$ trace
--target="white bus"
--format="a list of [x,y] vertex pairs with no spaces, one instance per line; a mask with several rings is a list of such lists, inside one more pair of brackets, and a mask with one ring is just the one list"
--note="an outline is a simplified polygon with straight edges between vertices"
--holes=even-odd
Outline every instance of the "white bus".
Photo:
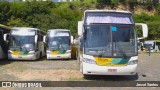
[[[78,59],[80,63],[80,70],[84,76],[87,75],[135,75],[136,73],[136,69],[138,61],[138,52],[137,39],[138,41],[137,34],[135,28],[135,24],[133,20],[132,14],[130,12],[126,11],[105,10],[87,10],[84,12],[84,16],[83,20],[78,22],[78,28],[79,42],[78,55]],[[146,38],[148,35],[148,28],[146,24],[141,23],[137,23],[136,25],[141,25],[143,30],[143,37],[140,38]]]
[[0,25],[0,59],[7,58],[7,54],[8,46],[7,42],[5,42],[3,38],[4,34],[9,33],[10,32],[10,28],[1,24]]
[[148,40],[143,42],[145,43],[143,45],[145,46],[143,47],[145,51],[149,51],[148,50],[150,46],[150,51],[153,52],[160,52],[160,41],[156,40]]
[[[43,41],[43,37],[45,34],[46,33],[36,28],[19,27],[14,27],[13,29],[12,27],[9,37],[9,46],[8,55],[8,59],[21,60],[35,60],[41,58],[43,56],[45,56],[45,45]],[[8,35],[4,35],[4,38],[8,37],[6,36]]]
[[47,59],[70,59],[71,57],[72,44],[73,40],[73,36],[71,36],[71,34],[70,30],[62,29],[52,29],[48,30],[46,38],[45,42],[46,40],[46,44],[47,48],[46,46]]

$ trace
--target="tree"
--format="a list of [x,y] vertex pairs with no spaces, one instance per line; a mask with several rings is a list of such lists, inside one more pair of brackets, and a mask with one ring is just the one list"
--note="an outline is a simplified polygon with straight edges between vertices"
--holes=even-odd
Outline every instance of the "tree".
[[29,26],[28,23],[25,22],[19,18],[11,17],[11,18],[7,24],[8,25],[12,27],[28,27]]
[[8,21],[10,17],[9,12],[9,11],[11,8],[10,7],[10,3],[8,2],[0,2],[0,23],[6,24]]

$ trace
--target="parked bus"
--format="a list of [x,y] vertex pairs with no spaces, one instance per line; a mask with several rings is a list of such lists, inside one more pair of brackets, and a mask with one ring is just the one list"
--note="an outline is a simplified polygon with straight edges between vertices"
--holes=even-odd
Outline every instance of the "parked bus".
[[[12,27],[9,37],[9,44],[8,57],[9,59],[24,60],[35,60],[41,58],[43,56],[45,56],[45,45],[43,41],[43,37],[46,33],[42,31],[41,30],[36,28],[20,27],[14,27],[13,29]],[[3,37],[5,38],[8,36],[6,35]]]
[[[80,70],[84,76],[87,75],[135,75],[136,73],[136,69],[138,61],[138,48],[137,43],[138,39],[133,18],[131,13],[127,11],[104,10],[87,10],[84,12],[84,16],[83,20],[78,22],[78,29],[79,41],[78,55],[78,59],[80,63]],[[144,36],[140,38],[146,38],[148,35],[148,28],[146,24],[140,23],[135,24],[142,26],[143,35]]]
[[156,40],[148,40],[143,42],[145,43],[143,45],[145,46],[143,47],[145,51],[149,51],[148,50],[150,46],[150,51],[153,52],[160,52],[160,41]]
[[46,38],[45,42],[46,40],[46,47],[47,45],[46,51],[47,55],[47,59],[70,59],[71,57],[72,48],[73,36],[71,36],[71,34],[70,30],[62,29],[52,29],[48,30]]
[[10,32],[10,28],[4,25],[0,24],[0,59],[6,58],[7,56],[8,45],[7,42],[5,42],[3,38],[4,34],[9,33]]

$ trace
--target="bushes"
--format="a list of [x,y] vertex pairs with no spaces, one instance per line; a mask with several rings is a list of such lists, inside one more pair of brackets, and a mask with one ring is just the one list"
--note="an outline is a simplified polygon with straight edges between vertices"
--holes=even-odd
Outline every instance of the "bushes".
[[[83,13],[83,9],[80,9],[73,4],[75,3],[62,3],[44,2],[11,2],[13,3],[5,2],[0,2],[0,23],[13,27],[17,26],[18,27],[24,26],[29,27],[34,27],[39,28],[46,31],[46,30],[51,29],[62,28],[71,30],[72,34],[75,35],[76,35],[77,25],[77,21],[80,20],[81,20]],[[74,2],[77,4],[82,4],[79,2]]]
[[[116,5],[118,3],[130,4],[134,3],[135,4],[137,0],[96,0],[91,0],[87,2],[87,0],[83,0],[82,2],[57,3],[49,2],[7,2],[0,2],[0,23],[14,27],[15,26],[19,26],[34,27],[39,28],[43,30],[53,29],[62,28],[71,30],[72,34],[75,35],[76,35],[77,29],[77,22],[82,19],[83,13],[85,9],[90,8],[90,6],[94,6],[91,4],[97,5],[99,5],[95,3],[103,2],[107,4],[108,3],[112,4],[111,3]],[[154,16],[149,16],[148,14],[142,13],[139,15],[134,15],[135,22],[147,23],[149,27],[149,38],[147,39],[160,39],[159,34],[158,36],[159,30],[159,23],[160,17],[158,14],[160,14],[160,5],[158,5],[157,8],[156,7],[158,13]]]
[[156,8],[157,14],[160,14],[160,3]]
[[155,21],[153,22],[149,22],[147,23],[148,25],[149,32],[148,39],[153,40],[160,40],[160,21]]
[[145,13],[142,13],[138,15],[136,14],[134,14],[134,16],[135,22],[140,23],[146,23],[148,21],[153,21],[154,17],[153,16],[149,16],[149,15]]
[[[148,34],[148,38],[146,39],[153,40],[160,40],[160,34],[159,36],[160,32],[160,15],[150,16],[147,14],[143,13],[139,15],[134,15],[135,22],[140,23],[146,23],[148,26],[148,30],[149,30]],[[138,34],[140,34],[140,31],[138,31]]]
[[4,24],[8,24],[7,23],[10,17],[9,12],[9,11],[11,8],[10,7],[10,3],[8,2],[0,2],[0,23]]

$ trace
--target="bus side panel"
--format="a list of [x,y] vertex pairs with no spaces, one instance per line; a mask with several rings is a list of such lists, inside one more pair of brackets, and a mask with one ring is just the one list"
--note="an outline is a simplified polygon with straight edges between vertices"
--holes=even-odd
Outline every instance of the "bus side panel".
[[2,59],[6,57],[6,56],[3,51],[0,45],[0,59]]

